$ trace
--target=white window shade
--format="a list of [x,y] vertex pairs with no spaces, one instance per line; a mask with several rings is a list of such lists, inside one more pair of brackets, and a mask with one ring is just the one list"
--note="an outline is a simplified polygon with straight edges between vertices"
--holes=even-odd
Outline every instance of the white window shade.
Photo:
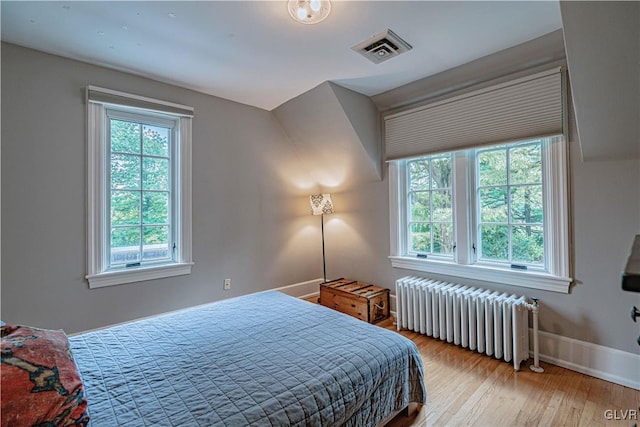
[[563,134],[565,105],[563,69],[557,68],[545,72],[539,73],[430,104],[389,115],[384,118],[385,128],[386,154],[387,160],[407,158],[428,154],[525,139]]
[[143,110],[160,112],[185,117],[194,117],[194,108],[192,107],[160,100],[126,93],[109,89],[93,86],[86,86],[86,96],[88,102],[106,105],[124,106],[142,109]]

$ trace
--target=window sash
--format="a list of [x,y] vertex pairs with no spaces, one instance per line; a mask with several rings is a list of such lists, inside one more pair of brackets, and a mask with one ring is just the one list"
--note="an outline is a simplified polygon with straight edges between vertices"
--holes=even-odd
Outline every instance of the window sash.
[[[139,114],[114,108],[106,108],[105,139],[105,152],[110,154],[105,157],[107,178],[104,180],[106,197],[105,208],[108,213],[106,226],[104,230],[105,235],[103,240],[105,244],[104,250],[106,255],[106,271],[116,269],[126,268],[136,265],[140,266],[175,262],[175,227],[176,221],[174,217],[178,203],[174,184],[176,148],[179,144],[177,140],[179,133],[179,121],[174,118],[159,114]],[[120,153],[112,151],[111,136],[111,120],[119,120],[139,124],[141,128],[145,125],[161,127],[169,129],[168,152],[167,156],[145,154],[143,148],[143,134],[141,130],[138,153],[125,153],[126,155],[135,156],[140,159],[140,172],[138,189],[126,189],[121,191],[135,192],[139,194],[139,220],[137,224],[115,225],[111,224],[111,192],[120,190],[112,188],[111,173],[111,155]],[[138,255],[136,260],[117,262],[113,261],[114,248],[111,241],[111,234],[115,228],[139,228],[139,242]],[[169,161],[168,180],[169,186],[167,190],[154,190],[144,189],[142,167],[145,158],[167,159]],[[143,198],[145,193],[164,193],[168,194],[167,224],[146,224],[143,219]],[[144,260],[145,245],[144,240],[144,226],[168,226],[167,256]]]
[[[452,259],[454,255],[455,241],[454,200],[453,178],[454,170],[454,156],[450,152],[440,155],[429,156],[418,159],[407,161],[406,176],[405,174],[407,192],[406,225],[405,253],[415,256],[425,256],[446,259]],[[448,159],[451,170],[450,181],[448,187],[440,187],[434,188],[433,183],[433,161],[440,159]],[[434,193],[445,192],[447,190],[450,194],[451,221],[434,219]],[[452,248],[451,252],[435,252],[435,245],[434,234],[436,225],[444,225],[451,226],[452,234]],[[428,186],[413,190],[410,168],[410,164],[415,161],[428,161]],[[425,251],[417,251],[413,249],[413,245],[411,241],[413,234],[410,227],[415,224],[422,224],[429,225],[429,250]],[[417,220],[412,218],[412,211],[409,206],[415,195],[422,193],[427,194],[429,198],[429,220]]]
[[[474,240],[476,249],[475,263],[491,265],[499,267],[525,266],[526,268],[549,273],[548,256],[548,248],[547,241],[551,238],[549,229],[546,224],[548,219],[547,214],[548,210],[543,208],[550,203],[547,196],[548,186],[546,185],[547,177],[544,172],[545,165],[548,161],[549,153],[548,145],[550,142],[548,138],[540,138],[540,139],[490,147],[473,150],[474,184]],[[512,189],[540,184],[542,192],[543,215],[542,223],[526,222],[512,222]],[[513,260],[513,240],[512,236],[513,228],[520,226],[541,226],[543,230],[543,249],[544,255],[542,264]],[[534,145],[539,145],[541,157],[541,183],[512,183],[511,172],[511,150]],[[507,204],[506,211],[506,222],[481,222],[481,210],[480,191],[485,188],[505,187]],[[479,158],[482,153],[505,150],[506,172],[506,180],[505,184],[489,185],[481,185]],[[507,227],[507,258],[498,260],[483,256],[482,234],[481,229],[483,225],[490,226],[494,225]]]

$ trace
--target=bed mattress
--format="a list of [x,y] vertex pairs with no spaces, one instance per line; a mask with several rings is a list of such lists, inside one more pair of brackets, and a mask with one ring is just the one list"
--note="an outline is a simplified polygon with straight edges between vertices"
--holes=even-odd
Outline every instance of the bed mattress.
[[71,347],[85,387],[91,426],[342,426],[374,426],[412,402],[424,403],[426,399],[422,361],[415,344],[395,332],[374,326],[321,306],[291,297],[274,290],[222,301],[71,337]]

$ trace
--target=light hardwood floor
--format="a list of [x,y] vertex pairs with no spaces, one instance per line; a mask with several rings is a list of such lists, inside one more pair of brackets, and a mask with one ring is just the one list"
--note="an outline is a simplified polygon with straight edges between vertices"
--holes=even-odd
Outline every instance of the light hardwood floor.
[[[530,361],[516,372],[511,364],[488,357],[448,343],[409,331],[400,331],[402,335],[412,340],[420,351],[423,359],[428,402],[414,417],[398,416],[387,427],[428,426],[603,426],[629,427],[640,424],[640,391],[595,378],[543,362],[544,373],[535,373],[529,370]],[[392,318],[377,325],[395,331]],[[636,419],[628,419],[635,411]]]
[[[607,425],[621,427],[637,425],[640,415],[640,391],[595,378],[543,362],[544,373],[534,373],[529,368],[530,361],[515,372],[512,365],[415,332],[401,331],[402,335],[416,343],[423,359],[428,402],[413,418],[399,416],[390,423],[388,427],[421,426],[593,426]],[[388,329],[397,330],[391,319],[378,324]]]
[[[448,343],[409,331],[400,331],[402,335],[416,342],[423,359],[428,402],[413,418],[399,416],[390,423],[389,427],[412,426],[594,426],[606,425],[622,427],[636,425],[640,416],[640,391],[612,383],[542,362],[545,372],[540,374],[530,371],[529,364],[514,372],[513,365],[456,346]],[[390,318],[378,325],[396,331]],[[629,420],[629,416],[636,413],[636,418]]]

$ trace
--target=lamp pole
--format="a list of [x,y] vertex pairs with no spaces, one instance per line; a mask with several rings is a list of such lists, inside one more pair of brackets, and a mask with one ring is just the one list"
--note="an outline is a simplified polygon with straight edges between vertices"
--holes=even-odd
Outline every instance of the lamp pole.
[[311,211],[312,215],[317,215],[321,216],[322,249],[323,265],[323,283],[327,283],[326,266],[325,244],[324,237],[324,214],[329,214],[333,213],[333,205],[330,194],[326,193],[327,194],[316,194],[309,196]]
[[321,216],[321,220],[322,240],[322,247],[323,267],[323,275],[324,283],[328,282],[327,281],[326,271],[325,252],[324,230],[324,214],[322,214]]

